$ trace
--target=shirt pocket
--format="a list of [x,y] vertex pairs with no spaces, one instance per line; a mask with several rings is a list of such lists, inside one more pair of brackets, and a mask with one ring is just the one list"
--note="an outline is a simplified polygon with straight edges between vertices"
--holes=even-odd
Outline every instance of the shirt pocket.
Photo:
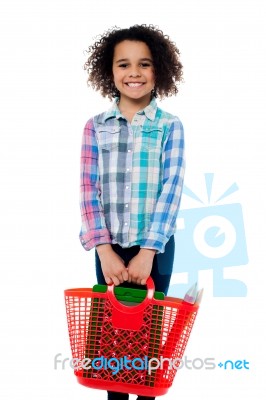
[[161,128],[153,127],[152,128],[148,128],[142,129],[140,135],[135,138],[135,149],[138,150],[153,151],[160,148],[161,146],[163,131]]
[[104,126],[106,127],[101,127],[97,128],[96,133],[98,144],[100,149],[107,151],[110,151],[118,147],[119,143],[119,139],[120,127],[112,127]]

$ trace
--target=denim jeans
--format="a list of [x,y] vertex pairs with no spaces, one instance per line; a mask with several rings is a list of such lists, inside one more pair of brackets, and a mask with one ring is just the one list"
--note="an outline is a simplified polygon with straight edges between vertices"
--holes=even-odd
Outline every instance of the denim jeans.
[[[129,395],[124,393],[110,392],[108,392],[108,400],[127,400],[129,399]],[[155,397],[138,396],[137,399],[138,400],[155,400]]]

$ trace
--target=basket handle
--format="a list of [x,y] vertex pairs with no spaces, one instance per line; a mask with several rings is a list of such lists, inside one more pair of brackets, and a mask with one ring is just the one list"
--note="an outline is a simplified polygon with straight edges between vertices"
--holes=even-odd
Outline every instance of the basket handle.
[[144,310],[152,300],[154,295],[155,288],[153,279],[149,276],[146,282],[147,289],[147,293],[146,297],[140,304],[133,306],[131,306],[125,305],[119,302],[115,296],[114,291],[114,284],[112,284],[108,285],[107,296],[110,301],[115,308],[119,311],[128,314],[135,314],[140,312]]

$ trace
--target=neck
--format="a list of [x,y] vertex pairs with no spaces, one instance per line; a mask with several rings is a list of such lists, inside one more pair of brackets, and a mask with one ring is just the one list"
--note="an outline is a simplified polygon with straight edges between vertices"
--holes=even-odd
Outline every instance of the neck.
[[122,114],[132,115],[132,116],[139,111],[144,109],[145,107],[149,105],[150,101],[150,96],[149,98],[139,99],[133,100],[135,99],[129,99],[122,97],[121,97],[119,101],[118,106]]

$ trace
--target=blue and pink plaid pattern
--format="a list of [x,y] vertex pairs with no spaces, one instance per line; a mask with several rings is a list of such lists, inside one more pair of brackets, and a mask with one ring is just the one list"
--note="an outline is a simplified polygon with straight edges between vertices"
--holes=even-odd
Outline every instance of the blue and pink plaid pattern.
[[183,126],[178,118],[160,109],[154,98],[144,110],[137,112],[130,124],[122,115],[117,105],[117,98],[109,110],[90,119],[85,126],[82,143],[81,166],[81,196],[80,200],[82,221],[80,240],[85,249],[89,250],[99,244],[110,243],[117,243],[123,247],[138,245],[142,248],[149,248],[154,249],[158,252],[164,252],[164,246],[175,231],[175,225],[181,197],[184,173],[184,145]]

